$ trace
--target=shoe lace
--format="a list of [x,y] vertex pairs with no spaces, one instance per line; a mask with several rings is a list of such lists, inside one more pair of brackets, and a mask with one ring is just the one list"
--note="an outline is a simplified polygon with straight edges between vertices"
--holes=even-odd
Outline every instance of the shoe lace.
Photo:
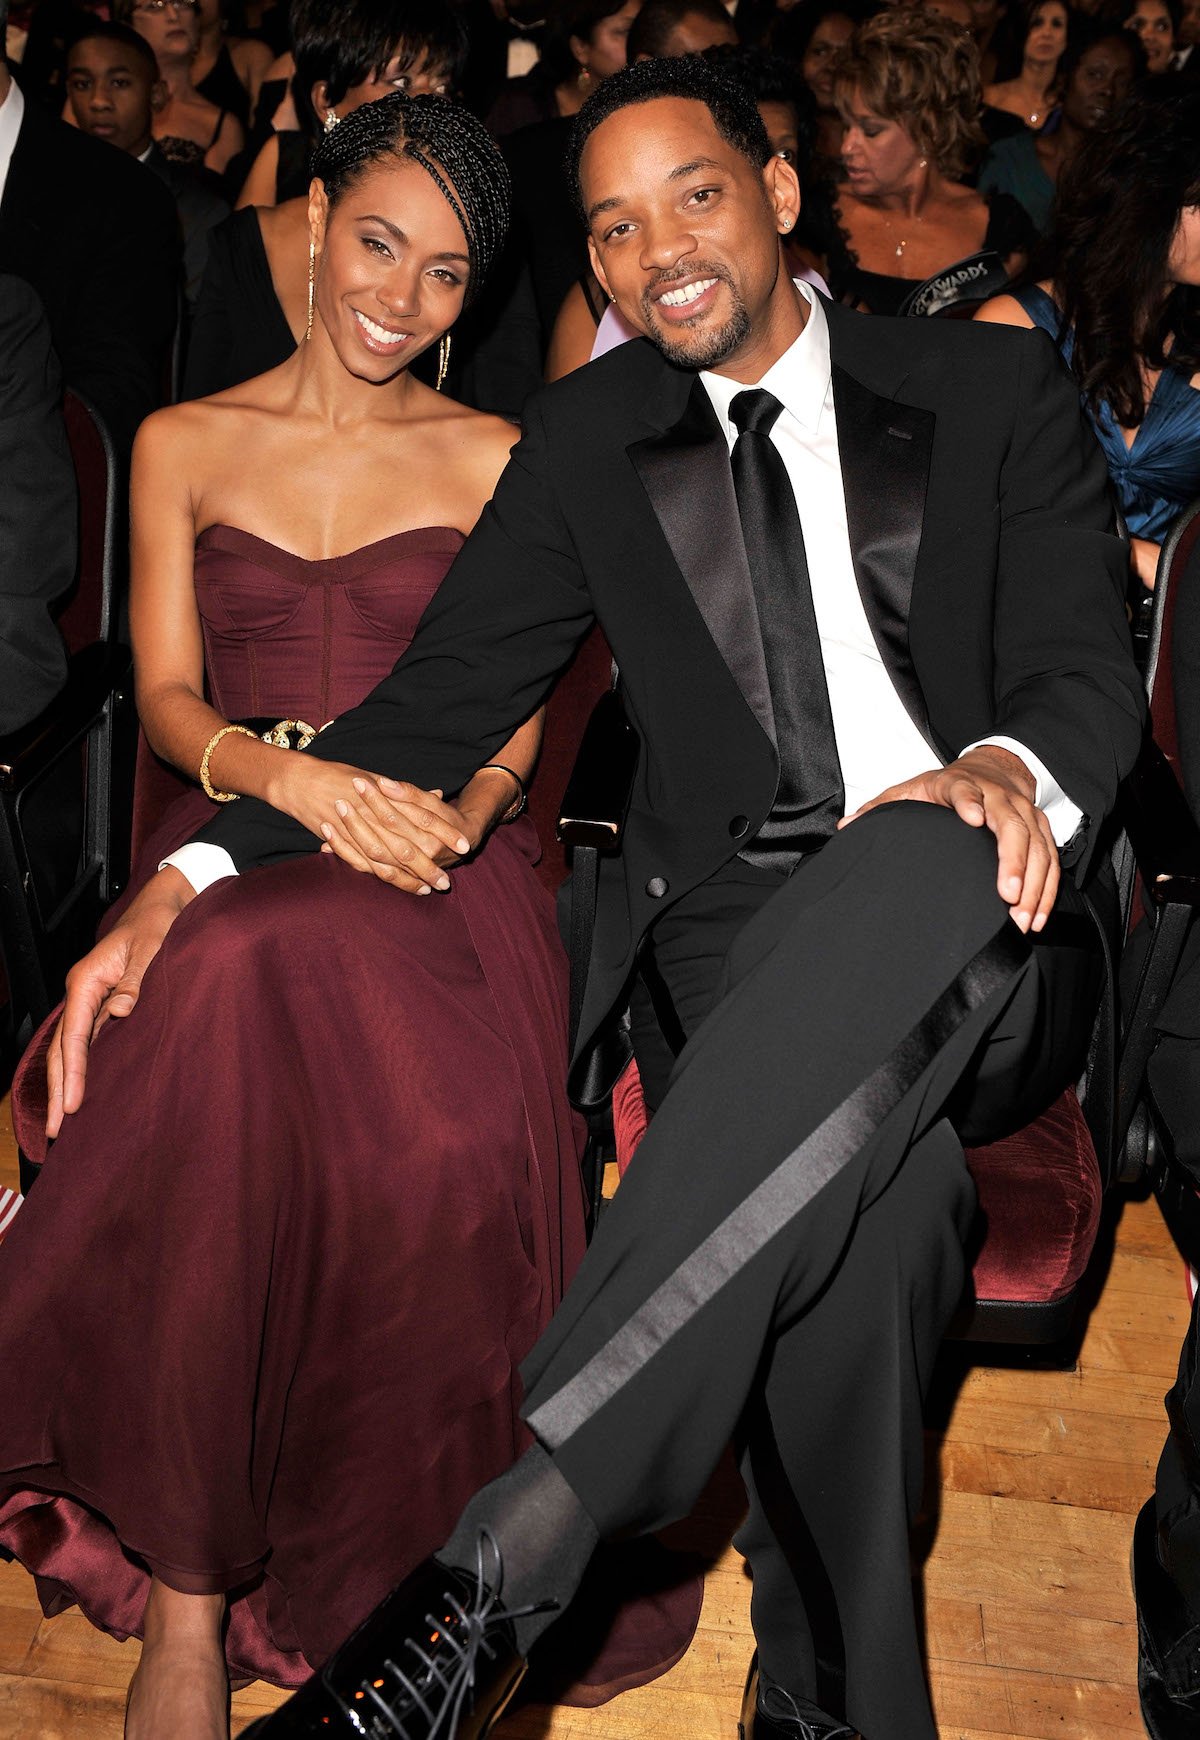
[[760,1692],[760,1706],[768,1717],[777,1721],[784,1720],[796,1726],[795,1740],[860,1740],[857,1730],[845,1725],[831,1727],[823,1723],[817,1727],[804,1716],[792,1696],[779,1686],[767,1685]]
[[404,1666],[387,1657],[375,1679],[363,1679],[351,1703],[338,1692],[326,1673],[325,1686],[356,1734],[394,1734],[398,1740],[417,1740],[409,1725],[418,1714],[422,1719],[421,1740],[453,1740],[460,1718],[475,1689],[477,1666],[481,1656],[496,1659],[491,1635],[514,1620],[559,1610],[557,1601],[545,1601],[514,1610],[502,1606],[503,1563],[500,1549],[490,1530],[481,1529],[476,1548],[475,1586],[472,1599],[464,1607],[450,1590],[442,1595],[443,1616],[428,1613],[423,1617],[429,1629],[428,1645],[407,1638],[401,1651]]

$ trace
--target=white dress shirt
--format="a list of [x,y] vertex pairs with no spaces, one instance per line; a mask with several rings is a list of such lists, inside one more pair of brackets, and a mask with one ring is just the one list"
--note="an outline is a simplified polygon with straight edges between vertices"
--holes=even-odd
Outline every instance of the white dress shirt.
[[[741,383],[707,372],[700,375],[732,447],[738,432],[728,417],[729,404],[745,385],[760,385],[785,406],[770,434],[785,461],[802,525],[848,814],[892,786],[928,771],[940,761],[906,712],[878,651],[862,604],[852,565],[834,408],[828,326],[820,299],[811,286],[797,283],[811,309],[803,333],[758,383]],[[1074,833],[1082,816],[1038,758],[1014,739],[994,735],[966,748],[995,745],[1018,755],[1036,779],[1035,802],[1045,811],[1057,843],[1062,846]],[[198,893],[218,879],[237,872],[230,855],[216,845],[189,843],[163,861],[178,868]]]
[[10,78],[8,93],[0,107],[0,200],[3,199],[10,164],[17,140],[24,112],[24,98],[19,86]]
[[[848,815],[890,787],[926,772],[941,762],[907,713],[875,643],[860,595],[852,563],[834,405],[828,325],[822,302],[811,286],[797,280],[797,289],[809,304],[809,315],[802,333],[758,382],[740,382],[705,371],[700,376],[732,449],[738,433],[728,414],[733,398],[751,384],[772,393],[784,407],[770,432],[792,484],[803,533]],[[1014,739],[993,735],[963,748],[997,745],[1018,756],[1036,779],[1035,802],[1045,811],[1058,845],[1066,844],[1078,827],[1082,812],[1066,796],[1038,758]]]

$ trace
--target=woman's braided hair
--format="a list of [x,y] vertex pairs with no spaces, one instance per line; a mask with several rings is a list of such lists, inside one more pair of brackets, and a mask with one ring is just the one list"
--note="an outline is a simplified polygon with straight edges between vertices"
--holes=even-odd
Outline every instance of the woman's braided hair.
[[510,185],[507,168],[498,149],[480,121],[466,109],[442,97],[430,95],[411,96],[398,91],[356,108],[320,139],[313,154],[312,174],[321,181],[331,207],[371,166],[390,156],[412,158],[431,176],[459,220],[467,240],[470,265],[467,300],[474,298],[503,244],[509,223]]

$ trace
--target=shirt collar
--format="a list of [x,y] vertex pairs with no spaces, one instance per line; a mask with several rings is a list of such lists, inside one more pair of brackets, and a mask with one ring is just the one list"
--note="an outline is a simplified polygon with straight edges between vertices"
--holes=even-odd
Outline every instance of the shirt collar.
[[815,435],[829,399],[831,380],[830,340],[826,315],[819,295],[811,285],[796,280],[796,288],[809,305],[809,315],[803,331],[757,383],[737,382],[725,376],[703,370],[700,377],[718,416],[732,433],[734,427],[729,421],[729,407],[734,397],[748,385],[756,385],[772,393],[805,430]]
[[0,194],[3,190],[22,121],[25,104],[23,94],[15,79],[11,79],[8,94],[0,108]]

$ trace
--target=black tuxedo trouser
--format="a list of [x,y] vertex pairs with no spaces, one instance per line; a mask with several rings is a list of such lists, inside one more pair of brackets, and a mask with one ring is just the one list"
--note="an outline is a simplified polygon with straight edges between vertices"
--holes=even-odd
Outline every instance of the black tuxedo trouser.
[[[1072,888],[1036,945],[1021,939],[996,891],[996,842],[940,807],[906,803],[875,811],[841,832],[779,887],[739,876],[719,891],[731,930],[711,1011],[690,1036],[647,1134],[558,1313],[524,1365],[526,1421],[603,1538],[657,1528],[689,1511],[731,1437],[739,1442],[753,1506],[741,1540],[755,1571],[754,1622],[767,1675],[858,1725],[870,1740],[934,1740],[909,1581],[908,1526],[921,1489],[921,1400],[936,1348],[962,1291],[974,1194],[955,1131],[980,1139],[1022,1126],[1070,1080],[1085,1050],[1101,974],[1091,923]],[[663,918],[657,965],[686,1001],[687,929]],[[694,955],[711,960],[718,951],[700,922]]]

